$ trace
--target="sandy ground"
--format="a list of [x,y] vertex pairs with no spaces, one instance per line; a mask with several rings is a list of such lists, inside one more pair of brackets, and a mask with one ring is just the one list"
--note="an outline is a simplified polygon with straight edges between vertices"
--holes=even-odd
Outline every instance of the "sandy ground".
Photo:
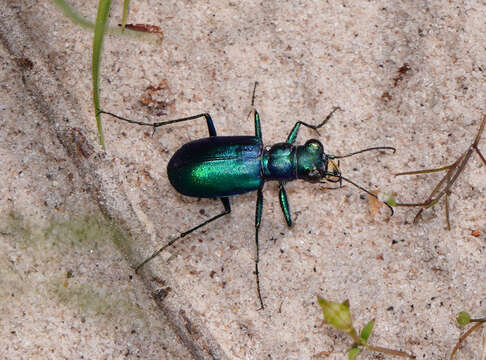
[[[266,309],[259,310],[253,271],[255,193],[232,198],[232,213],[177,243],[135,274],[132,267],[174,236],[222,210],[219,201],[187,198],[176,193],[167,180],[166,163],[181,144],[208,134],[204,121],[176,125],[156,131],[104,118],[107,152],[99,148],[91,100],[90,51],[93,34],[72,24],[50,1],[7,1],[0,4],[0,182],[1,225],[0,230],[0,357],[10,359],[26,358],[258,359],[345,359],[350,340],[323,322],[316,295],[335,301],[349,299],[357,328],[373,318],[377,321],[371,343],[412,352],[420,359],[446,359],[462,330],[453,321],[462,309],[479,317],[485,314],[486,167],[474,155],[453,189],[450,199],[452,231],[446,231],[443,202],[425,212],[420,222],[412,225],[415,209],[396,208],[392,219],[384,206],[377,213],[362,192],[350,186],[331,191],[319,185],[296,182],[286,185],[295,225],[287,228],[277,201],[278,184],[267,183],[261,232],[261,287]],[[265,144],[283,142],[297,119],[316,124],[336,105],[342,108],[322,130],[320,138],[329,154],[341,154],[370,146],[391,145],[398,149],[397,154],[369,153],[340,161],[343,174],[373,191],[393,192],[400,201],[421,201],[434,187],[441,175],[394,177],[395,172],[443,166],[451,163],[471,144],[485,110],[485,3],[413,2],[295,2],[150,1],[131,4],[130,21],[160,25],[166,35],[162,45],[112,36],[105,41],[101,81],[103,108],[145,122],[210,112],[220,135],[251,135],[254,131],[250,112],[253,83],[258,80],[255,106],[261,114]],[[460,352],[459,359],[481,359],[483,344],[478,334]],[[90,19],[95,18],[96,2],[91,0],[72,4]],[[112,9],[114,25],[122,12],[118,3]],[[303,128],[298,142],[317,135]],[[378,359],[377,355],[366,351],[360,359]]]

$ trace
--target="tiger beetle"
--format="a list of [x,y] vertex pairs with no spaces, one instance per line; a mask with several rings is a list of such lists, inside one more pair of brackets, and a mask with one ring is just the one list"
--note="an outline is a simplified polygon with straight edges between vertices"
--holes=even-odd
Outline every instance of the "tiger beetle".
[[[152,127],[154,130],[161,126],[203,118],[206,120],[209,133],[209,137],[188,142],[178,149],[168,163],[167,172],[170,183],[180,193],[187,196],[202,198],[219,198],[223,205],[224,211],[182,233],[176,238],[170,241],[136,267],[136,271],[178,240],[200,228],[232,212],[229,197],[255,191],[257,195],[255,218],[255,238],[256,250],[255,265],[256,287],[261,309],[264,308],[260,287],[259,265],[259,229],[261,224],[263,204],[263,189],[265,182],[274,180],[279,182],[279,201],[287,225],[292,227],[292,219],[287,194],[285,188],[286,183],[298,179],[313,183],[324,183],[329,182],[342,184],[344,180],[377,199],[376,195],[343,176],[334,160],[373,150],[391,150],[395,153],[395,148],[386,146],[372,147],[340,156],[325,154],[323,144],[318,139],[310,139],[303,145],[294,145],[301,126],[305,126],[317,132],[332,116],[340,107],[335,107],[319,125],[312,125],[299,120],[295,123],[285,142],[275,144],[271,146],[264,146],[259,113],[254,109],[255,136],[218,136],[212,118],[208,112],[177,119],[153,123],[131,120],[103,110],[99,112],[133,124]],[[252,107],[254,103],[256,82],[252,99]],[[393,208],[385,202],[389,208],[393,216]]]

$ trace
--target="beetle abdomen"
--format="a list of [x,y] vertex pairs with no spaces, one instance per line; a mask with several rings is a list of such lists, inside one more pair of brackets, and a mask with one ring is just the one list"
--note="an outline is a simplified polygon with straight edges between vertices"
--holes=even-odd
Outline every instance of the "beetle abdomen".
[[167,171],[170,182],[175,189],[182,194],[188,196],[209,198],[231,196],[253,191],[259,188],[263,183],[261,164],[262,144],[259,138],[251,136],[217,136],[197,140],[187,143],[177,150],[168,164]]

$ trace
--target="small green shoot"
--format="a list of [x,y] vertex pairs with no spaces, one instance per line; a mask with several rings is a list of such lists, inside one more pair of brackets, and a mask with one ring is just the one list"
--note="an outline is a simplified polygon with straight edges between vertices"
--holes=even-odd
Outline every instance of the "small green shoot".
[[467,325],[471,323],[476,323],[472,327],[467,330],[459,339],[452,351],[450,356],[450,360],[453,360],[454,356],[462,342],[463,342],[475,331],[481,328],[486,322],[486,318],[472,319],[467,312],[463,311],[464,312],[460,312],[456,320],[459,325],[463,326]]
[[467,163],[474,152],[476,152],[486,167],[486,160],[480,151],[478,145],[486,123],[486,116],[484,116],[482,120],[476,136],[473,142],[464,153],[460,155],[455,162],[450,165],[438,168],[398,173],[394,175],[396,176],[424,174],[443,171],[448,171],[439,182],[424,202],[418,203],[398,203],[392,198],[394,206],[411,207],[421,207],[414,218],[413,223],[416,223],[425,209],[432,207],[439,202],[440,199],[445,196],[445,212],[447,227],[449,231],[451,228],[449,214],[449,196],[453,185],[459,176],[463,171]]
[[122,17],[122,21],[121,25],[122,31],[126,28],[125,27],[128,15],[129,8],[129,4],[130,0],[124,0],[123,10]]
[[415,359],[415,356],[402,351],[389,349],[377,346],[369,345],[368,341],[372,333],[374,325],[374,320],[369,321],[360,332],[359,336],[353,325],[350,310],[350,306],[347,300],[341,303],[328,301],[318,296],[318,302],[322,309],[324,317],[324,321],[328,324],[346,333],[352,338],[354,342],[348,352],[348,357],[350,360],[355,359],[360,352],[364,349],[390,355]]
[[160,44],[163,39],[163,33],[158,26],[151,25],[139,24],[130,28],[126,24],[128,14],[129,0],[124,0],[122,20],[121,28],[107,26],[107,22],[109,15],[111,4],[111,0],[99,0],[96,21],[94,24],[79,13],[64,0],[53,0],[61,11],[76,24],[89,29],[94,29],[93,49],[92,58],[92,73],[93,95],[93,101],[98,131],[99,142],[103,150],[105,150],[104,137],[102,128],[101,117],[98,109],[100,109],[99,90],[99,72],[101,57],[102,44],[105,33],[131,36],[143,40],[147,40],[156,44]]

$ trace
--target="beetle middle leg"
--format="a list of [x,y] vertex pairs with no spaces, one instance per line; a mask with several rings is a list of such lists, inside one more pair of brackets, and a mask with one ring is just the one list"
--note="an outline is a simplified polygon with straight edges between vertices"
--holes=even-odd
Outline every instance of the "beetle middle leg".
[[280,181],[279,186],[279,198],[280,206],[281,208],[287,224],[290,228],[292,225],[292,221],[289,203],[288,201],[288,197],[285,188],[285,183]]
[[156,251],[149,257],[146,259],[135,268],[136,273],[141,267],[154,258],[163,251],[173,245],[178,240],[183,238],[198,229],[231,212],[230,202],[228,197],[223,197],[219,199],[222,201],[224,207],[224,211],[194,227],[186,231],[181,233],[178,237],[170,241],[162,247]]

